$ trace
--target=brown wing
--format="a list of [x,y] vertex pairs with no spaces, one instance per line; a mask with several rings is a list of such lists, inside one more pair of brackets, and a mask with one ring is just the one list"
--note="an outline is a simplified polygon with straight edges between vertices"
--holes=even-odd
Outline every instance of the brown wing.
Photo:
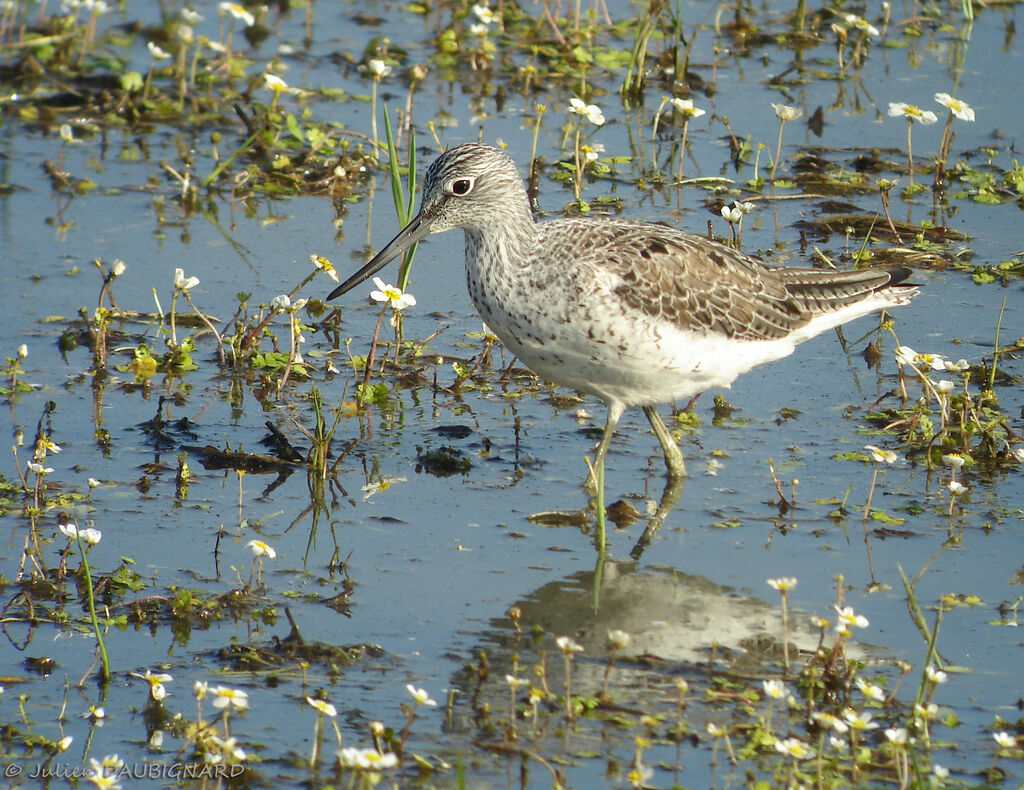
[[903,280],[910,271],[864,270],[844,272],[811,269],[770,267],[723,244],[674,229],[649,224],[605,222],[609,235],[597,243],[604,248],[603,263],[623,281],[615,292],[628,306],[690,330],[715,332],[743,340],[767,340],[785,337],[809,322],[814,316],[839,309],[862,299],[871,293]]

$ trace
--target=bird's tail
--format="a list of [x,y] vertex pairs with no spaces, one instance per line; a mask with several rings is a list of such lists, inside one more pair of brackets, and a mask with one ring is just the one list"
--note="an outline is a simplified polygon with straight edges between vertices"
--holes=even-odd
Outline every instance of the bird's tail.
[[906,305],[918,292],[918,285],[908,282],[913,270],[903,267],[882,269],[863,269],[843,272],[828,270],[796,268],[778,270],[791,297],[803,307],[818,315],[839,311],[857,304],[863,304],[865,313],[888,306]]

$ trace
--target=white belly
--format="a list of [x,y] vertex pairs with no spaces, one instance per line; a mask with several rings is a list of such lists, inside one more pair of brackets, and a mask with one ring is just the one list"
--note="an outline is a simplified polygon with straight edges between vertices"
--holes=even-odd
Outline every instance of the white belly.
[[529,323],[481,304],[477,306],[486,323],[521,361],[537,374],[554,383],[596,395],[607,403],[616,401],[627,406],[656,405],[689,398],[710,388],[728,387],[741,374],[760,364],[787,356],[794,350],[794,342],[788,339],[768,341],[737,341],[719,335],[680,330],[662,321],[639,315],[627,317],[620,311],[607,311],[602,315],[561,317],[533,314]]

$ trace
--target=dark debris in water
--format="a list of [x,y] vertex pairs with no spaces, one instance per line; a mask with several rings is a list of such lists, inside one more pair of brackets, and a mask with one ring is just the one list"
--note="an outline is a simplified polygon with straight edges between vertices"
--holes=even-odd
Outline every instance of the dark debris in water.
[[225,662],[236,671],[255,671],[285,667],[299,662],[320,663],[332,666],[352,666],[361,661],[369,659],[376,661],[390,657],[380,645],[368,643],[341,646],[320,642],[308,642],[303,638],[289,609],[285,608],[285,613],[290,625],[290,633],[282,639],[274,636],[270,645],[259,645],[252,643],[236,643],[220,649],[216,654],[218,661]]
[[572,526],[579,527],[584,527],[587,523],[587,511],[583,510],[576,510],[574,511],[544,511],[532,514],[527,517],[528,521],[541,526],[554,527]]
[[275,451],[275,456],[286,461],[300,464],[304,462],[305,458],[304,454],[294,447],[288,438],[275,426],[270,421],[266,421],[265,424],[270,434],[260,442]]
[[233,671],[256,671],[283,668],[303,662],[342,666],[352,666],[361,661],[370,659],[378,661],[389,655],[378,645],[369,643],[341,646],[318,642],[307,644],[296,644],[275,638],[270,645],[235,644],[222,648],[216,652],[216,661],[227,664]]
[[186,416],[175,420],[165,420],[159,408],[156,415],[151,419],[142,423],[137,426],[145,435],[150,443],[158,449],[172,449],[178,446],[182,440],[197,440],[200,435],[191,429],[193,424]]
[[416,473],[426,473],[438,477],[447,477],[457,474],[467,475],[472,466],[470,459],[462,451],[448,445],[432,450],[428,450],[418,447]]
[[183,448],[187,451],[198,456],[201,463],[206,470],[233,469],[251,473],[267,473],[293,469],[304,462],[298,462],[263,454],[234,451],[215,447],[211,445],[203,446],[187,446]]
[[450,425],[442,425],[432,428],[431,431],[447,439],[464,439],[472,435],[473,429],[468,426],[456,424]]
[[[819,219],[804,219],[793,224],[795,228],[827,237],[832,234],[844,236],[851,230],[853,236],[866,237],[892,236],[889,224],[882,215],[875,213],[854,213],[825,216]],[[946,227],[933,227],[927,228],[893,219],[892,222],[898,232],[912,239],[922,233],[925,240],[937,243],[944,243],[967,240],[967,235]]]
[[53,672],[57,665],[53,658],[46,656],[41,657],[29,657],[24,660],[24,667],[28,672],[45,677],[49,676]]
[[606,507],[606,513],[609,519],[620,529],[627,527],[638,520],[641,517],[639,511],[630,503],[623,499],[619,499]]

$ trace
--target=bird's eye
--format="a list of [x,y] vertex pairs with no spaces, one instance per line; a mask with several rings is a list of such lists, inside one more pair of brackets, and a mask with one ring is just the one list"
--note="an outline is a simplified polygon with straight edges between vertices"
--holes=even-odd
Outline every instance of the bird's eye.
[[474,183],[474,179],[466,178],[461,178],[452,182],[450,187],[452,194],[459,196],[463,196],[467,194],[472,190]]

